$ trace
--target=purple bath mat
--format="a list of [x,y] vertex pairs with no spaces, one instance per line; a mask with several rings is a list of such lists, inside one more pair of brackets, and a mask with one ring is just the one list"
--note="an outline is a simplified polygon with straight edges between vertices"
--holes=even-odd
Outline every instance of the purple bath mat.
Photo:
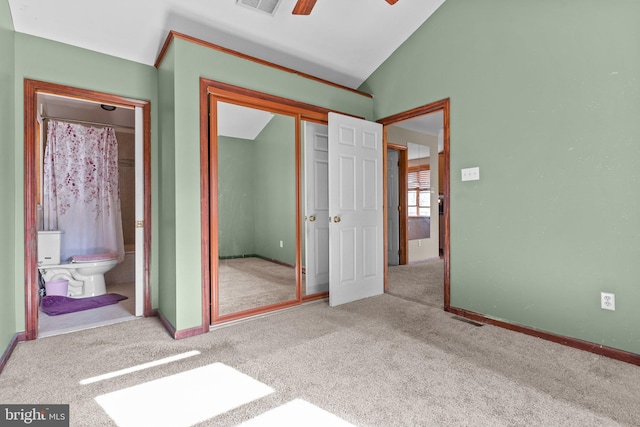
[[59,315],[96,308],[117,303],[118,302],[126,299],[129,297],[114,293],[85,298],[72,298],[61,296],[52,295],[48,296],[44,296],[41,300],[40,307],[43,312],[51,316]]

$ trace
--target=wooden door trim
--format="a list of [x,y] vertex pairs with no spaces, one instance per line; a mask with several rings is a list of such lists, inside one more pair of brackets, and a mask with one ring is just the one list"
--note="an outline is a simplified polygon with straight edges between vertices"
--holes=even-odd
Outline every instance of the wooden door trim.
[[206,93],[215,95],[216,98],[224,98],[226,102],[234,103],[243,105],[250,104],[254,107],[274,112],[281,112],[285,114],[299,114],[303,120],[327,121],[327,115],[331,110],[291,99],[249,89],[205,78],[201,78],[201,86]]
[[143,313],[145,317],[151,316],[155,313],[151,306],[150,287],[151,214],[151,127],[150,102],[128,98],[107,93],[29,79],[24,79],[24,203],[25,311],[25,340],[37,339],[38,323],[38,287],[37,254],[36,184],[36,161],[37,141],[36,134],[37,112],[37,93],[45,93],[107,104],[143,108],[143,137],[144,227],[143,282],[144,304]]
[[212,318],[217,315],[217,303],[215,306],[211,303],[218,300],[217,286],[213,286],[212,280],[217,280],[217,264],[210,261],[212,256],[217,258],[217,248],[211,249],[211,242],[217,241],[217,227],[212,227],[210,222],[211,208],[217,212],[217,185],[213,185],[217,182],[217,164],[212,159],[217,158],[217,152],[212,152],[212,148],[209,142],[210,134],[217,134],[217,121],[209,120],[211,97],[208,92],[206,80],[200,79],[200,176],[201,194],[200,198],[201,212],[201,266],[202,322],[201,326],[203,333],[209,331]]
[[[446,98],[438,101],[396,114],[379,119],[378,122],[385,126],[384,139],[386,145],[386,130],[387,126],[393,125],[409,119],[439,111],[443,111],[444,167],[444,195],[444,225],[445,229],[444,244],[444,307],[445,311],[450,311],[450,99]],[[383,179],[385,183],[387,178],[385,168]],[[387,270],[385,270],[385,284],[387,280]],[[386,258],[386,245],[385,247],[385,256]],[[387,261],[385,258],[385,268]],[[385,232],[385,241],[387,236]]]

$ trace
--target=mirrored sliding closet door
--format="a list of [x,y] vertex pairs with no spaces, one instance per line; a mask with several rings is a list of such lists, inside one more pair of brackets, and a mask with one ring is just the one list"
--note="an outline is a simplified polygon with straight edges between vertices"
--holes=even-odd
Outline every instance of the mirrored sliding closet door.
[[211,182],[217,189],[217,282],[217,300],[217,314],[213,320],[243,314],[249,315],[262,308],[297,301],[296,241],[297,207],[296,117],[238,104],[215,100],[215,136],[212,140],[212,152],[217,154],[217,182]]

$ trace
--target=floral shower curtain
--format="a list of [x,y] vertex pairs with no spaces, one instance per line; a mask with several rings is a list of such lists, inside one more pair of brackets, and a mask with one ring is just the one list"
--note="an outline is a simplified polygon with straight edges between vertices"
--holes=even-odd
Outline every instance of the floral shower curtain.
[[47,143],[44,156],[43,205],[44,230],[62,230],[61,261],[66,261],[70,256],[79,255],[113,253],[117,254],[119,263],[124,260],[124,247],[119,192],[117,140],[113,128],[98,128],[56,121],[49,121],[47,131]]

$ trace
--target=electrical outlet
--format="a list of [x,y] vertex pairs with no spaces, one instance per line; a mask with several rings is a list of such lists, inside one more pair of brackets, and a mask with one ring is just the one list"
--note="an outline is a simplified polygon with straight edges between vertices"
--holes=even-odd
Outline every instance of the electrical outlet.
[[475,167],[471,168],[461,169],[461,177],[462,181],[469,181],[478,180],[480,179],[479,174],[479,167]]
[[283,248],[283,241],[281,240],[279,244],[280,248]]
[[615,294],[611,293],[601,292],[601,307],[602,309],[615,311]]

